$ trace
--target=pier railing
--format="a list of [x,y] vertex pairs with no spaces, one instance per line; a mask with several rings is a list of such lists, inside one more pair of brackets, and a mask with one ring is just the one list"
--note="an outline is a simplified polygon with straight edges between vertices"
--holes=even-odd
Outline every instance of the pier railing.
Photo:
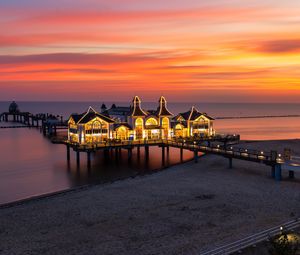
[[192,141],[179,141],[167,139],[154,139],[152,140],[139,140],[131,141],[133,140],[111,141],[104,141],[96,143],[88,144],[82,144],[74,143],[69,141],[65,141],[66,144],[70,146],[75,150],[82,151],[91,151],[100,149],[104,148],[121,147],[148,146],[168,146],[187,150],[220,155],[230,158],[242,159],[250,161],[261,162],[266,164],[277,163],[282,163],[281,155],[276,152],[272,153],[271,151],[267,152],[250,149],[241,148],[234,146],[225,146],[221,144],[216,144],[204,145],[205,141],[206,140],[190,142]]

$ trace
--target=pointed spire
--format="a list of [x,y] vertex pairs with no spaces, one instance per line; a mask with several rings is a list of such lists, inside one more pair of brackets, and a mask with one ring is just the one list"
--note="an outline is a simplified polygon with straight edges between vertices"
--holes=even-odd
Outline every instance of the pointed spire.
[[107,110],[107,108],[105,104],[103,103],[101,107],[101,111],[102,113]]
[[141,105],[141,101],[139,97],[137,96],[136,95],[133,99],[132,104],[133,102],[132,116],[146,116],[147,114],[146,112],[142,110]]
[[161,96],[159,100],[159,104],[158,113],[159,116],[173,116],[173,115],[167,108],[167,102],[164,96]]

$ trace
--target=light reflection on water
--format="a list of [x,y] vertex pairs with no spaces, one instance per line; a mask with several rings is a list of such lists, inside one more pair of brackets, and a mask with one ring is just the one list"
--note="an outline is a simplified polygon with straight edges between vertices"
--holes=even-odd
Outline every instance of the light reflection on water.
[[[92,165],[91,170],[87,171],[87,157],[86,153],[81,153],[81,162],[79,170],[76,165],[75,152],[71,151],[71,163],[69,167],[66,158],[66,149],[64,145],[54,145],[41,135],[37,129],[23,129],[4,129],[0,130],[0,151],[1,155],[0,166],[0,204],[17,200],[37,195],[53,192],[73,187],[90,183],[98,183],[111,181],[137,175],[150,173],[157,170],[180,162],[180,149],[170,148],[169,154],[165,153],[165,164],[162,163],[162,157],[161,148],[157,147],[150,147],[150,154],[148,163],[145,159],[143,147],[139,158],[138,160],[136,148],[134,149],[131,161],[128,161],[127,150],[122,150],[120,155],[116,156],[115,151],[110,152],[108,158],[103,151],[99,151],[92,156]],[[183,155],[183,160],[188,160],[192,158],[192,153],[186,150]]]
[[[147,165],[143,154],[145,150],[141,149],[141,159],[137,159],[136,151],[134,151],[132,161],[128,163],[127,156],[127,151],[123,150],[121,155],[118,159],[113,152],[108,159],[104,157],[104,153],[99,152],[93,156],[91,171],[87,171],[86,155],[82,154],[80,171],[75,164],[75,152],[71,154],[71,164],[69,169],[66,160],[66,148],[62,145],[53,145],[39,133],[37,129],[0,129],[0,204],[33,196],[65,189],[89,183],[110,181],[140,174],[152,172],[163,167],[160,148],[152,147],[150,151],[150,159]],[[300,138],[300,118],[266,118],[264,119],[243,119],[215,120],[215,127],[218,133],[236,133],[241,135],[241,139],[261,140],[278,139],[291,139]],[[300,104],[248,104],[205,103],[196,105],[200,111],[205,112],[213,116],[283,115],[300,114]],[[83,112],[90,104],[99,110],[102,102],[23,102],[19,103],[21,110],[34,113],[45,112],[67,116],[73,112]],[[169,156],[165,158],[165,166],[175,164],[180,162],[179,150],[171,148]],[[193,103],[170,103],[169,108],[174,114],[188,110]],[[153,103],[143,103],[145,109],[157,108],[157,102]],[[0,102],[0,112],[7,110],[9,102]],[[184,160],[192,159],[192,153],[184,152]],[[0,125],[7,125],[5,122]]]

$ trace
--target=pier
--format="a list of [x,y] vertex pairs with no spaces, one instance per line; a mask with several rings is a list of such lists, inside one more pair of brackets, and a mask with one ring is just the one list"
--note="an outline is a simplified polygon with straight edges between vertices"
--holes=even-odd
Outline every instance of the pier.
[[[13,112],[4,112],[0,114],[0,122],[14,123],[14,125],[1,126],[0,129],[17,128],[36,128],[40,130],[45,136],[53,136],[57,135],[57,130],[63,130],[67,131],[68,126],[66,121],[64,121],[62,116],[56,116],[47,113],[33,114],[29,112],[11,111]],[[23,125],[16,125],[21,124]]]
[[173,139],[167,140],[162,139],[158,140],[122,141],[109,141],[101,143],[86,145],[78,144],[67,141],[54,141],[54,143],[61,143],[66,145],[67,151],[67,160],[70,165],[71,154],[71,148],[76,154],[76,164],[78,168],[80,165],[80,158],[82,153],[86,153],[87,157],[87,165],[89,169],[91,166],[91,153],[101,150],[105,151],[115,150],[116,154],[123,150],[128,150],[128,160],[130,160],[132,156],[132,150],[136,148],[138,158],[142,147],[145,151],[145,160],[149,160],[150,155],[149,152],[149,147],[153,146],[157,146],[161,148],[162,157],[163,161],[167,152],[168,155],[170,147],[180,149],[180,157],[182,162],[183,152],[185,150],[192,151],[194,154],[194,162],[199,163],[199,154],[212,154],[224,157],[228,159],[228,169],[233,168],[234,164],[234,160],[242,160],[266,165],[271,167],[271,175],[275,180],[280,181],[282,178],[282,170],[289,170],[289,178],[294,179],[294,171],[300,171],[300,164],[296,164],[293,160],[284,159],[284,157],[276,151],[260,151],[238,147],[236,144],[239,140],[239,136],[220,137],[211,138],[211,139],[186,140],[178,141]]
[[[133,150],[136,149],[138,160],[142,149],[144,150],[145,160],[149,160],[150,154],[149,147],[154,146],[161,148],[161,154],[163,163],[168,156],[170,147],[180,149],[180,160],[183,161],[183,152],[186,150],[193,152],[193,159],[196,164],[199,160],[199,154],[212,154],[224,157],[228,159],[228,169],[234,168],[234,160],[242,160],[266,165],[271,167],[271,176],[279,182],[282,178],[282,171],[288,171],[290,179],[295,178],[295,172],[300,171],[300,160],[296,161],[291,156],[289,151],[285,151],[282,155],[276,151],[259,151],[236,146],[240,139],[240,135],[224,135],[216,134],[211,127],[213,118],[196,110],[193,106],[189,112],[180,115],[181,120],[188,113],[189,116],[195,115],[209,120],[208,124],[203,126],[203,122],[193,127],[202,129],[205,128],[207,132],[212,132],[211,135],[202,136],[196,135],[183,138],[180,136],[169,136],[167,131],[158,139],[152,138],[152,134],[155,134],[164,128],[151,125],[146,126],[154,130],[147,129],[147,136],[142,139],[119,139],[111,138],[113,133],[115,132],[116,137],[121,134],[128,136],[128,131],[118,133],[118,127],[123,127],[124,130],[131,128],[129,124],[123,123],[116,127],[115,131],[110,131],[110,135],[108,135],[109,127],[113,127],[114,120],[104,115],[98,113],[90,107],[86,113],[79,116],[72,115],[68,122],[63,120],[62,116],[56,116],[49,114],[34,114],[19,111],[17,104],[14,102],[9,106],[9,111],[0,114],[0,121],[18,123],[23,125],[2,126],[1,128],[29,128],[34,127],[39,128],[44,135],[50,137],[53,144],[62,144],[66,145],[67,163],[71,164],[71,149],[75,152],[76,164],[79,169],[82,153],[86,153],[87,168],[90,169],[92,164],[92,156],[96,151],[103,150],[106,154],[110,151],[115,151],[115,155],[120,155],[122,149],[127,152],[129,162],[132,158]],[[92,139],[97,139],[96,141],[88,142],[83,142],[77,138],[82,136],[82,128],[91,125],[93,129],[86,129],[85,134]],[[166,102],[163,96],[160,100],[161,113],[170,114],[166,108]],[[103,128],[94,128],[93,119],[99,125],[98,119],[108,124]],[[68,131],[68,139],[56,136],[58,130]],[[78,116],[79,120],[85,120],[86,122],[77,127],[74,121]],[[135,108],[144,113],[140,107],[140,100],[135,96],[136,103]],[[183,124],[179,122],[180,130],[175,128],[175,131],[182,132]],[[185,128],[188,133],[192,132],[192,128]],[[153,121],[153,116],[148,119]],[[135,136],[138,131],[134,132]],[[164,135],[167,139],[163,139]],[[80,133],[75,133],[81,130]]]

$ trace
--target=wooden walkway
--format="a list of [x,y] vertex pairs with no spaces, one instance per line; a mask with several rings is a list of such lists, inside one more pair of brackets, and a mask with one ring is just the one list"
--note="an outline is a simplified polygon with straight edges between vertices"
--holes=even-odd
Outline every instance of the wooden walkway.
[[40,128],[44,135],[50,136],[55,135],[56,135],[58,130],[66,130],[67,128],[67,124],[65,120],[64,122],[62,116],[54,116],[50,114],[46,113],[40,114],[34,114],[27,112],[18,112],[12,113],[8,112],[4,112],[0,114],[0,122],[9,122],[21,124],[23,125],[20,125],[1,126],[0,129],[17,128],[29,128],[31,127]]
[[289,161],[285,161],[281,155],[276,151],[261,151],[237,147],[237,145],[230,145],[230,144],[238,141],[239,137],[235,136],[226,136],[228,137],[210,138],[204,138],[193,141],[160,140],[151,140],[129,141],[109,141],[100,143],[81,145],[67,141],[52,141],[55,143],[62,143],[66,145],[67,149],[67,155],[68,163],[70,160],[70,147],[76,152],[77,167],[80,165],[80,153],[85,152],[87,153],[87,158],[88,168],[91,164],[91,153],[101,150],[119,150],[123,149],[128,150],[128,158],[131,158],[133,149],[136,147],[139,155],[141,146],[145,149],[146,160],[149,156],[149,146],[156,146],[161,147],[163,160],[165,156],[165,149],[169,150],[169,147],[177,148],[180,149],[180,156],[182,160],[183,150],[188,150],[194,152],[194,160],[197,164],[199,156],[199,153],[219,155],[228,159],[229,163],[229,168],[233,168],[233,160],[241,160],[263,164],[271,167],[271,174],[274,179],[280,181],[282,178],[282,170],[285,170],[289,172],[289,177],[294,178],[294,171],[300,171],[300,164],[295,164],[293,160]]
[[[80,145],[76,143],[66,141],[62,142],[68,146],[70,146],[74,151],[85,152],[92,152],[103,149],[112,149],[117,148],[132,149],[135,147],[142,147],[153,146],[166,147],[168,146],[181,149],[209,154],[213,154],[222,156],[226,157],[262,163],[267,165],[271,165],[275,164],[280,161],[280,159],[276,151],[270,152],[264,152],[253,150],[246,149],[242,148],[238,148],[234,146],[215,145],[203,145],[203,143],[216,142],[224,143],[235,140],[229,140],[219,139],[221,140],[215,139],[204,139],[192,142],[179,142],[172,140],[158,140],[136,141],[126,141],[114,142],[110,141],[106,142],[92,144]],[[53,143],[62,143],[54,140]]]

